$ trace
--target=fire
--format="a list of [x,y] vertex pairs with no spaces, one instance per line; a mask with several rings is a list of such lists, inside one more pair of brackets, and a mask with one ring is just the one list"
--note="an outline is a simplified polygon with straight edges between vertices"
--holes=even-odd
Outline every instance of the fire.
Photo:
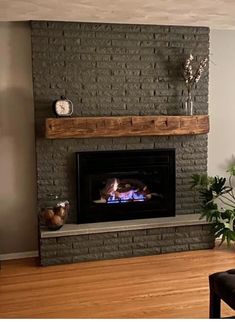
[[113,188],[114,192],[117,191],[118,187],[118,182],[116,178],[115,177],[114,184]]
[[102,200],[106,203],[124,203],[129,202],[144,201],[148,198],[147,196],[147,192],[148,190],[146,185],[142,182],[138,180],[134,179],[122,179],[112,178],[107,180],[106,185],[102,190],[101,193],[101,200]]

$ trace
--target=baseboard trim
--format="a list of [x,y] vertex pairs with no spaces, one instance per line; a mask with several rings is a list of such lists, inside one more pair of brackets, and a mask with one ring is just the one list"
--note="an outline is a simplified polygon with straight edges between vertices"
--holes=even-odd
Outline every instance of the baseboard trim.
[[15,253],[1,254],[0,256],[0,260],[5,260],[18,259],[34,257],[38,257],[39,256],[39,252],[37,251],[31,251],[29,252],[21,252]]

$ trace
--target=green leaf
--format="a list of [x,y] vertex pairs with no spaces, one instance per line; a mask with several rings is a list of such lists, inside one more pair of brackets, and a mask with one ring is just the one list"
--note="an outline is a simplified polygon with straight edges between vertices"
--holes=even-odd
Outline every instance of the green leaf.
[[202,210],[202,218],[205,217],[208,222],[217,222],[221,215],[219,211],[216,209],[206,209],[206,208]]
[[227,170],[227,171],[231,176],[235,176],[235,165],[231,165]]
[[226,180],[226,178],[220,177],[216,176],[218,177],[214,177],[214,181],[211,185],[211,190],[215,192],[218,195],[222,192],[225,187],[224,187]]
[[206,188],[210,182],[211,181],[211,177],[210,177],[205,174],[199,175],[201,174],[193,174],[192,176],[192,180],[191,185],[192,183],[192,188],[197,187],[197,188],[199,187],[203,188],[202,187]]

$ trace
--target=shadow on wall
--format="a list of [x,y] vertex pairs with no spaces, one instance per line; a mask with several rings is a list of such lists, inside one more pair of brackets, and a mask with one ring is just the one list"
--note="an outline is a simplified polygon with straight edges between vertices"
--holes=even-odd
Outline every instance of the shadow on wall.
[[[186,55],[182,54],[181,52],[182,48],[173,48],[179,52],[176,54],[177,58],[178,59],[174,59],[174,56],[171,56],[171,61],[168,56],[168,60],[165,60],[165,64],[162,64],[163,67],[165,72],[167,73],[170,78],[173,77],[174,81],[169,80],[169,85],[168,85],[171,90],[172,94],[172,97],[168,97],[168,102],[166,111],[166,115],[184,115],[185,112],[183,107],[183,103],[185,99],[183,95],[185,89],[185,85],[183,77],[183,65],[186,58]],[[161,50],[161,48],[159,48],[157,53],[162,62],[164,61],[165,54]]]
[[233,165],[235,165],[235,156],[232,154],[230,158],[225,159],[224,162],[219,164],[219,168],[222,172],[226,173],[229,168]]
[[36,204],[36,184],[35,149],[34,126],[32,99],[28,90],[24,91],[18,88],[8,88],[4,91],[0,92],[0,148],[1,152],[0,165],[0,175],[1,179],[0,192],[0,212],[1,216],[0,235],[0,253],[6,253],[28,251],[37,249],[37,227]]

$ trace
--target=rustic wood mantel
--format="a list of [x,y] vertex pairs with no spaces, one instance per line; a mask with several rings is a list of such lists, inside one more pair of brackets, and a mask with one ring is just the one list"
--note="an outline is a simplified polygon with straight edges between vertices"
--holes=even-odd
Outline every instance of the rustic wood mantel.
[[205,134],[209,132],[209,115],[181,116],[155,116],[132,116],[88,117],[50,118],[46,119],[46,131],[45,136],[49,139],[83,138],[106,137],[144,136],[183,135]]

